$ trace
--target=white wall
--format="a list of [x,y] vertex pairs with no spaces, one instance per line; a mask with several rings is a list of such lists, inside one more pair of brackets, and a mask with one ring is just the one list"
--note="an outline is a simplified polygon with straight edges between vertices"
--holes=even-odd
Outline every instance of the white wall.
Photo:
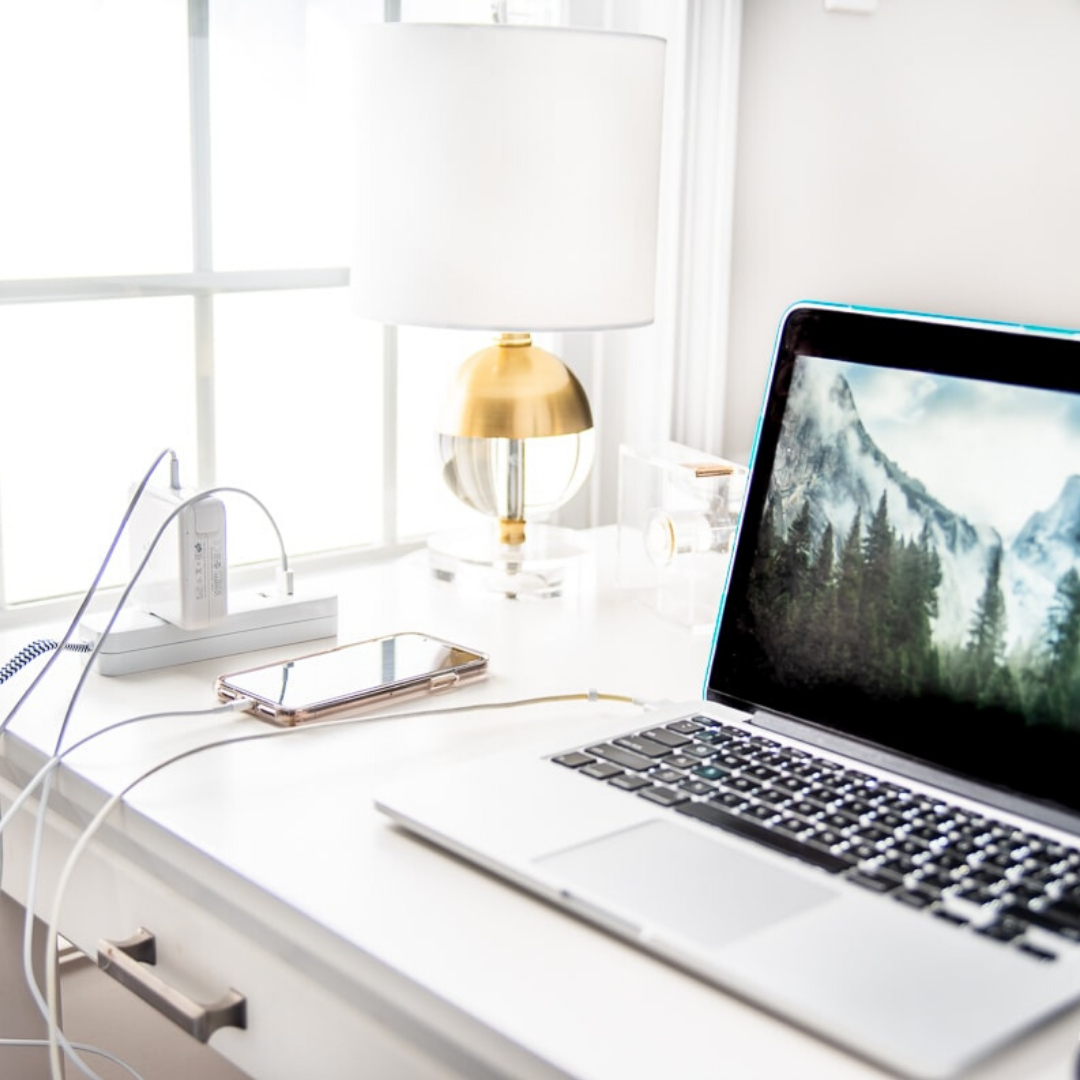
[[1080,328],[1080,0],[881,0],[874,15],[826,14],[822,0],[744,0],[727,395],[723,450],[730,456],[749,450],[778,319],[790,301],[812,298]]

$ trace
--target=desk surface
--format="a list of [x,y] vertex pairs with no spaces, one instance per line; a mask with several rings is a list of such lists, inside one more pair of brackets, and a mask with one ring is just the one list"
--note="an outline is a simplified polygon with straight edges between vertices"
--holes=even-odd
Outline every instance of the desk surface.
[[[534,741],[574,744],[604,715],[621,709],[635,723],[631,706],[579,703],[372,721],[221,747],[172,765],[135,789],[94,844],[120,867],[133,864],[167,890],[238,927],[267,952],[283,959],[280,993],[297,1001],[296,1022],[302,1024],[304,987],[315,984],[335,990],[345,1010],[368,1015],[448,1069],[416,1073],[632,1080],[671,1075],[710,1075],[748,1080],[797,1075],[806,1080],[879,1080],[887,1074],[572,918],[396,829],[372,807],[373,792],[402,775]],[[558,600],[523,603],[461,592],[430,579],[422,553],[340,575],[341,642],[403,629],[430,632],[491,653],[489,679],[441,699],[447,707],[594,688],[648,699],[696,697],[708,657],[709,637],[661,620],[635,598],[611,587],[608,553],[597,560],[597,586]],[[111,793],[162,759],[223,736],[275,730],[242,714],[155,719],[107,734],[70,756],[49,811],[78,824]],[[310,650],[298,646],[125,677],[91,676],[72,721],[71,740],[123,718],[161,709],[195,709],[214,706],[213,679],[219,672]],[[2,746],[7,792],[44,761],[79,666],[76,657],[64,656]],[[978,1071],[981,1080],[1064,1080],[1071,1075],[1080,1017],[1076,1009]],[[79,903],[66,903],[60,930],[90,952],[103,930],[83,922]],[[227,1054],[258,1032],[219,1032],[211,1043]],[[4,888],[21,895],[18,852],[6,857]],[[3,712],[29,679],[21,675],[0,689]],[[5,656],[30,639],[9,631],[0,640]]]

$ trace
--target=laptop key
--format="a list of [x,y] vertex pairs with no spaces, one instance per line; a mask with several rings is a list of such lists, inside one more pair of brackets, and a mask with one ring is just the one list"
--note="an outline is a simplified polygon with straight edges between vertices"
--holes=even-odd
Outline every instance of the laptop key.
[[674,754],[664,759],[663,764],[671,768],[685,770],[693,768],[699,764],[698,759],[688,757],[684,755]]
[[693,796],[702,796],[709,795],[715,792],[715,786],[700,780],[685,780],[679,785],[682,790]]
[[828,852],[809,847],[788,834],[776,831],[750,818],[736,813],[711,800],[707,802],[689,802],[678,805],[676,811],[739,836],[753,840],[773,849],[799,858],[832,873],[838,873],[847,868],[847,863]]
[[634,771],[643,771],[652,767],[654,762],[650,759],[610,744],[600,744],[588,748],[588,753]]
[[734,792],[722,792],[712,800],[721,804],[731,810],[736,810],[746,805],[746,799],[741,795]]
[[615,740],[615,745],[648,758],[661,758],[669,755],[671,751],[670,747],[644,736],[625,736]]
[[887,877],[857,870],[855,870],[845,876],[847,880],[875,892],[882,893],[890,892],[897,888],[898,882]]
[[670,748],[675,749],[685,746],[691,741],[688,738],[664,728],[654,728],[644,732],[643,736]]
[[997,941],[1007,942],[1014,940],[1025,932],[1027,926],[1021,921],[1007,916],[981,928],[978,932]]
[[715,758],[716,763],[728,769],[737,769],[742,768],[750,764],[750,759],[738,754],[732,753],[725,753]]
[[632,792],[640,790],[642,788],[650,786],[650,782],[646,779],[638,775],[622,773],[608,782],[613,787]]
[[554,757],[552,760],[561,765],[574,769],[591,764],[595,761],[595,758],[585,754],[577,752],[571,752]]
[[615,765],[605,762],[596,762],[580,769],[580,773],[595,779],[606,780],[618,775],[623,771]]
[[706,744],[715,748],[724,748],[732,742],[731,737],[722,731],[707,731],[703,734],[698,734],[695,741],[702,744]]
[[704,764],[698,766],[693,769],[693,774],[698,777],[709,781],[722,780],[727,774],[724,770],[712,765]]
[[1057,955],[1046,950],[1025,942],[1017,946],[1018,950],[1043,961],[1053,961],[1057,959]]
[[893,898],[908,906],[918,909],[922,909],[934,902],[935,896],[917,890],[905,889],[893,892]]
[[794,795],[803,793],[807,787],[806,782],[797,777],[791,776],[784,776],[774,782],[774,786],[782,789]]
[[961,916],[948,910],[939,908],[933,911],[934,916],[956,926],[967,926],[967,920]]
[[707,760],[713,758],[716,752],[714,747],[703,743],[695,743],[683,748],[682,753],[688,756],[701,760]]
[[667,725],[668,729],[682,735],[691,735],[703,730],[705,726],[697,721],[688,719],[673,722]]
[[647,789],[643,789],[638,792],[638,796],[667,807],[674,806],[686,802],[689,797],[684,793],[669,788],[653,786]]
[[685,774],[675,769],[665,768],[658,768],[650,775],[654,781],[665,784],[675,784],[685,779]]
[[759,801],[775,807],[783,805],[790,801],[790,796],[783,791],[772,788],[758,792],[757,797]]
[[809,827],[806,822],[792,816],[783,816],[781,819],[773,823],[771,827],[775,830],[788,833],[794,835],[798,835],[807,832]]
[[718,721],[712,718],[697,713],[693,718],[694,721],[708,727],[719,728],[723,728],[729,730],[737,730],[728,725],[722,724]]

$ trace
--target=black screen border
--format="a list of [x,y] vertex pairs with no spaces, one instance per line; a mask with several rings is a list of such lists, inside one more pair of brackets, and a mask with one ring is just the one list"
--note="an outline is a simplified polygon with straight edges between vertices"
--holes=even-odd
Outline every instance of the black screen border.
[[[897,757],[1072,814],[1080,814],[1080,784],[1075,784],[1075,758],[1069,761],[1060,777],[1038,776],[1034,782],[1002,774],[1008,767],[1004,761],[971,768],[964,754],[943,750],[928,726],[922,735],[871,732],[856,708],[848,717],[815,715],[805,695],[754,678],[750,662],[754,644],[742,630],[732,599],[746,595],[796,359],[803,356],[1059,391],[1080,395],[1080,332],[807,302],[788,309],[781,323],[761,414],[735,549],[718,614],[705,690],[706,699],[744,711],[762,711],[817,729],[827,742],[834,735],[866,748],[870,758]],[[862,717],[878,703],[864,695]]]

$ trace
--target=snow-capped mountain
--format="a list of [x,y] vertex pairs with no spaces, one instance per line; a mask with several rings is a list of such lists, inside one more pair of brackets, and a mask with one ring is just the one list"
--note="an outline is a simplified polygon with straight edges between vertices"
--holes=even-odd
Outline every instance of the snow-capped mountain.
[[859,511],[864,531],[885,493],[891,526],[899,537],[917,542],[927,526],[929,539],[940,560],[942,574],[934,636],[939,644],[963,645],[970,630],[979,599],[983,594],[992,557],[1002,554],[1001,587],[1006,599],[1007,647],[1037,641],[1044,630],[1046,610],[1061,574],[1071,565],[1080,566],[1080,477],[1074,477],[1053,507],[1033,515],[1007,552],[1000,534],[989,524],[973,523],[935,498],[921,481],[908,475],[879,448],[863,424],[849,386],[838,368],[826,363],[801,364],[793,379],[787,419],[778,449],[772,495],[779,509],[781,528],[788,528],[809,500],[814,538],[819,541],[828,523],[832,523],[838,551]]
[[1067,480],[1057,500],[1047,509],[1033,514],[1017,535],[1007,553],[1003,569],[1010,583],[1010,639],[1026,643],[1039,642],[1046,630],[1046,616],[1061,578],[1071,567],[1080,570],[1080,476],[1074,475]]

